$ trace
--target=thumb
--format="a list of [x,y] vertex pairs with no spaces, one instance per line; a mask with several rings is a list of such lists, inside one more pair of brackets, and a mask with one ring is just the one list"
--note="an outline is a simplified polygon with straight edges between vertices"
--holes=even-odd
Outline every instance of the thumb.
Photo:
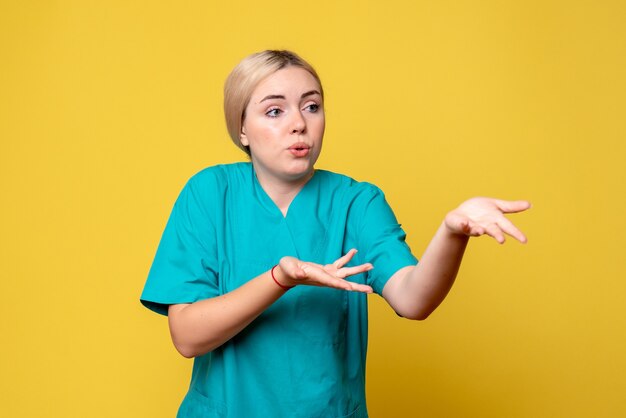
[[460,214],[454,211],[447,215],[445,221],[446,225],[451,231],[455,232],[459,232],[465,234],[469,233],[470,229],[469,220],[467,217]]

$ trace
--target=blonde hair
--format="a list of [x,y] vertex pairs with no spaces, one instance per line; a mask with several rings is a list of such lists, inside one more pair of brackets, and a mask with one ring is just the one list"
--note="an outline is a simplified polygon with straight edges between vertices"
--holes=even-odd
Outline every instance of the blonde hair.
[[289,66],[299,67],[309,72],[317,81],[320,86],[320,91],[323,99],[323,91],[321,82],[314,68],[307,62],[293,52],[286,50],[267,50],[246,56],[231,72],[227,78],[224,87],[224,111],[228,133],[235,144],[250,156],[249,148],[241,144],[240,137],[247,107],[254,90],[261,81],[279,70]]

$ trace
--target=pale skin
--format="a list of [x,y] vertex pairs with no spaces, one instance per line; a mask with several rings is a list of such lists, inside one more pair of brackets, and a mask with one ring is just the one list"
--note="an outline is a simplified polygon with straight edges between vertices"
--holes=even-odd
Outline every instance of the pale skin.
[[[314,165],[320,153],[325,123],[320,85],[307,71],[298,67],[287,67],[271,75],[256,86],[246,110],[241,137],[242,144],[250,147],[252,162],[260,184],[285,216],[293,199],[314,173]],[[528,201],[507,201],[479,196],[468,200],[447,214],[417,265],[400,269],[389,279],[381,295],[397,313],[406,318],[420,320],[427,318],[445,298],[454,283],[469,238],[487,234],[500,243],[504,243],[506,234],[525,244],[526,236],[506,218],[505,214],[520,212],[531,207]],[[169,306],[169,326],[174,345],[184,357],[194,357],[212,351],[236,335],[287,292],[274,281],[268,270],[236,289],[223,295],[189,304],[178,304]],[[282,257],[274,271],[274,279],[284,286],[320,286],[372,294],[371,286],[350,282],[350,276],[366,272],[374,267],[369,263],[346,267],[357,251],[353,249],[330,264],[321,265],[290,257]]]

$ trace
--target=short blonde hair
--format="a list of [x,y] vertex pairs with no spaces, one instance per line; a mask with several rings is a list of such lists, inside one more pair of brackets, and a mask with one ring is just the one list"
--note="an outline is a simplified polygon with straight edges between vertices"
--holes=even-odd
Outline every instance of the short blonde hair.
[[241,144],[240,137],[247,107],[254,90],[261,81],[279,70],[289,66],[299,67],[309,72],[317,81],[320,86],[320,92],[323,99],[323,91],[320,79],[315,70],[310,64],[293,52],[286,50],[267,50],[246,56],[231,72],[227,78],[224,87],[224,110],[227,128],[232,141],[247,154],[251,154],[249,148]]

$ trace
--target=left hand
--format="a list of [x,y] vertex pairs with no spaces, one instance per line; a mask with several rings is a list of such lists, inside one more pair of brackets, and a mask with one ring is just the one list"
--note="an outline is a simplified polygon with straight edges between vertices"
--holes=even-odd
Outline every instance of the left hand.
[[506,201],[497,199],[482,197],[476,197],[463,202],[460,206],[449,213],[445,218],[444,223],[449,232],[457,235],[472,236],[488,235],[492,237],[501,244],[505,242],[505,234],[509,235],[521,242],[526,243],[527,239],[525,235],[510,221],[503,214],[521,212],[530,208],[530,203],[522,200],[518,201]]

